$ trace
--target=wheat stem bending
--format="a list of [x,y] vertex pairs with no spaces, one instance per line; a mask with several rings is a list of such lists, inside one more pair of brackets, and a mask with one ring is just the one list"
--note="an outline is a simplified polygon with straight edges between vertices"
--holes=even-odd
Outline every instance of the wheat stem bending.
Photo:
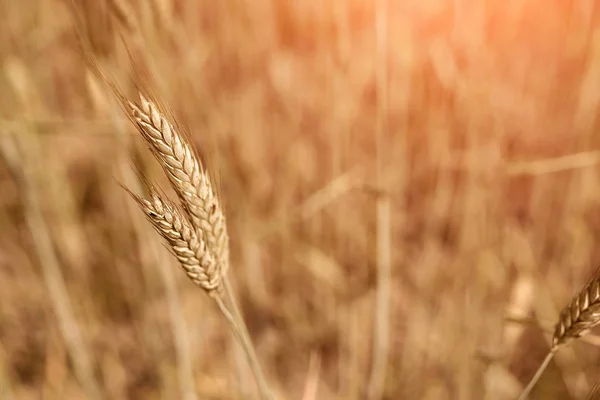
[[[216,301],[221,311],[229,323],[234,334],[241,344],[247,359],[255,376],[256,381],[264,398],[268,400],[272,400],[273,398],[271,394],[266,380],[263,373],[253,346],[244,323],[239,323],[239,320],[243,322],[238,315],[231,313],[225,304],[222,297],[216,297]],[[226,284],[225,288],[226,296],[231,299],[229,295],[230,289]]]
[[257,382],[260,388],[263,393],[268,393],[269,398],[272,398],[269,392],[268,386],[266,385],[266,381],[259,363],[257,362],[258,358],[252,344],[249,332],[245,323],[233,291],[230,281],[227,277],[224,277],[224,292],[225,296],[231,305],[234,320],[239,322],[237,328],[239,331],[240,338],[245,344],[243,346],[249,361],[258,375],[257,378]]
[[526,400],[529,395],[531,391],[551,361],[554,355],[554,351],[550,351],[547,355],[542,363],[536,372],[536,373],[524,390],[518,400]]

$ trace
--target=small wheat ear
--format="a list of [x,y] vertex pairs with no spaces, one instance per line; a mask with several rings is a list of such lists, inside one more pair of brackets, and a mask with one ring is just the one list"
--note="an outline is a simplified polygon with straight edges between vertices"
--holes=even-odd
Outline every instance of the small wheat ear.
[[518,400],[525,400],[526,399],[557,351],[564,345],[585,335],[594,327],[600,324],[600,277],[597,271],[591,280],[571,300],[562,310],[558,321],[555,326],[551,349],[531,380],[520,396]]
[[172,251],[191,280],[206,291],[209,295],[213,296],[217,293],[221,293],[223,289],[222,281],[223,277],[220,273],[216,260],[208,250],[201,234],[194,228],[185,215],[175,204],[160,195],[156,189],[151,186],[149,200],[142,198],[131,193],[134,198],[148,219],[161,236],[168,242]]

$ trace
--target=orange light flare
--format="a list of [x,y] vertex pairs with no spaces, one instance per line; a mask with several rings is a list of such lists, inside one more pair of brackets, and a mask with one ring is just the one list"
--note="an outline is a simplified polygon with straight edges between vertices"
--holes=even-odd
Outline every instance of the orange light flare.
[[[450,97],[489,123],[500,120],[509,137],[525,146],[548,146],[564,154],[565,148],[555,144],[573,138],[573,134],[588,131],[594,119],[593,114],[600,103],[600,95],[588,88],[598,86],[600,74],[595,72],[600,56],[594,51],[593,34],[597,31],[600,11],[593,1],[530,0],[526,1],[468,1],[420,0],[398,1],[388,0],[386,4],[389,73],[391,82],[402,82],[403,74],[408,74],[412,85],[432,85],[441,97]],[[278,1],[280,15],[295,16],[281,23],[291,42],[303,43],[304,48],[318,48],[348,40],[351,50],[366,41],[373,51],[377,1],[354,0],[341,3],[335,1],[300,3]],[[395,109],[392,101],[390,112]]]

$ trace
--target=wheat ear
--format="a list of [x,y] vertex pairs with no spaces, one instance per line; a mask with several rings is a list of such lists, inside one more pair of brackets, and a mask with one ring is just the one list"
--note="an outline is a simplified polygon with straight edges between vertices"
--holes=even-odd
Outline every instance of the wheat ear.
[[229,245],[225,217],[214,190],[208,173],[203,169],[191,147],[177,129],[159,110],[156,105],[141,95],[139,105],[129,102],[128,107],[133,118],[137,125],[140,132],[165,170],[172,185],[179,197],[185,210],[189,213],[192,223],[201,230],[209,248],[217,259],[221,273],[225,275],[229,265]]
[[150,200],[144,199],[130,192],[151,223],[163,238],[169,243],[170,247],[188,276],[192,281],[204,289],[217,303],[221,311],[230,325],[234,334],[242,345],[256,378],[264,398],[271,399],[270,393],[252,345],[242,320],[241,322],[229,311],[224,302],[221,293],[225,287],[222,283],[223,276],[219,274],[215,259],[211,255],[198,232],[190,223],[176,205],[159,195],[158,191],[150,187]]
[[519,399],[522,400],[526,399],[529,394],[558,349],[564,345],[587,334],[592,328],[600,324],[600,278],[596,276],[562,309],[558,322],[556,323],[550,351],[521,395]]
[[[137,198],[138,202],[162,236],[167,239],[189,276],[212,295],[231,327],[234,334],[242,346],[255,377],[263,399],[273,399],[259,363],[246,326],[226,276],[229,266],[229,242],[224,214],[210,180],[209,174],[202,167],[190,145],[178,131],[151,101],[140,95],[140,101],[138,105],[119,97],[127,107],[133,120],[155,156],[163,167],[174,189],[189,220],[174,205],[163,199],[154,190],[151,201]],[[221,294],[223,290],[234,312],[229,311]]]
[[217,262],[207,248],[206,244],[201,236],[175,204],[160,196],[154,188],[150,188],[150,201],[133,195],[148,219],[160,234],[169,244],[173,252],[190,279],[213,296],[222,291],[222,276],[217,266]]
[[587,284],[571,301],[561,312],[559,320],[555,327],[553,338],[553,347],[557,348],[588,333],[588,331],[600,323],[600,279],[596,278]]

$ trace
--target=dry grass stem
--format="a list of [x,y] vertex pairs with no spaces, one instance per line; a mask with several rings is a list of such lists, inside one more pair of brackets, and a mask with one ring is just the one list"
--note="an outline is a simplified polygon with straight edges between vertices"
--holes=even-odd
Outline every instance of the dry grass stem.
[[515,162],[508,165],[506,169],[507,174],[512,176],[527,175],[539,175],[560,172],[575,169],[586,168],[596,166],[600,161],[600,151],[589,151],[552,158],[540,160],[532,161]]
[[22,132],[18,140],[16,135],[10,134],[0,139],[0,152],[7,160],[20,181],[25,197],[25,218],[32,238],[35,251],[42,269],[43,276],[49,295],[49,300],[55,313],[70,356],[73,360],[74,372],[87,397],[91,399],[100,399],[104,398],[93,371],[92,357],[88,349],[76,318],[59,259],[52,240],[51,232],[43,214],[42,208],[39,176],[40,172],[37,168],[37,158],[42,154],[37,138],[26,132]]
[[524,390],[518,400],[523,400],[527,399],[531,391],[539,379],[542,375],[544,371],[551,361],[554,355],[554,351],[550,351],[546,356],[544,360],[536,372],[534,376],[530,381]]
[[[247,359],[251,367],[264,400],[269,400],[273,399],[260,365],[245,324],[241,318],[241,315],[237,314],[237,311],[232,314],[227,307],[222,296],[217,296],[215,299],[222,313],[230,325],[232,331],[241,344]],[[231,289],[225,281],[225,291],[228,297],[231,299]],[[235,305],[233,309],[238,310],[236,305]]]
[[[376,254],[377,284],[374,313],[372,362],[367,391],[367,399],[372,400],[378,400],[383,397],[388,369],[390,346],[391,284],[392,264],[391,251],[392,247],[391,202],[388,196],[377,196],[375,204],[376,222]],[[376,131],[376,174],[375,179],[378,189],[383,187],[382,175],[384,170],[383,156],[386,142],[384,137],[387,133],[388,101],[387,43],[386,39],[387,21],[387,0],[378,0],[375,5],[375,28],[376,44],[375,48],[377,108],[375,125]]]

